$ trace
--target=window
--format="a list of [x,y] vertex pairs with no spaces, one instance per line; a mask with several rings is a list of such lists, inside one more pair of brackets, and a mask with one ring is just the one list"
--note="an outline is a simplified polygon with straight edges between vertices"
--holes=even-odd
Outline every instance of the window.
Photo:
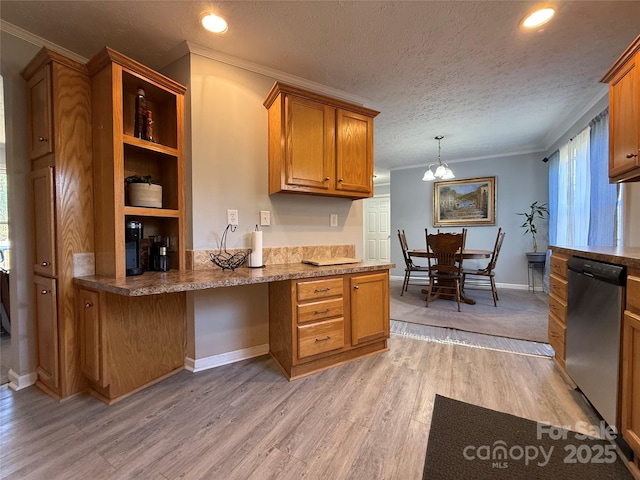
[[550,244],[566,246],[614,246],[618,244],[621,233],[621,221],[622,197],[619,185],[608,183],[608,109],[589,122],[589,126],[583,130],[551,156],[549,174]]

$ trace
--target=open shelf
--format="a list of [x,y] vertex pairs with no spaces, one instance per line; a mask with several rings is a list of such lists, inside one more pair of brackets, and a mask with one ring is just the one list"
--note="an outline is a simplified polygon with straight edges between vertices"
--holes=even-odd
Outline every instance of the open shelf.
[[[94,177],[95,217],[101,219],[96,224],[96,274],[118,278],[126,276],[125,239],[125,224],[127,220],[137,220],[143,223],[143,241],[153,234],[172,238],[171,269],[185,269],[185,257],[184,156],[184,86],[113,50],[106,48],[87,63],[92,84],[94,135]],[[151,178],[152,182],[162,186],[162,208],[129,206],[124,179],[132,175]],[[138,88],[145,89],[146,109],[153,113],[154,142],[134,136],[135,105]]]

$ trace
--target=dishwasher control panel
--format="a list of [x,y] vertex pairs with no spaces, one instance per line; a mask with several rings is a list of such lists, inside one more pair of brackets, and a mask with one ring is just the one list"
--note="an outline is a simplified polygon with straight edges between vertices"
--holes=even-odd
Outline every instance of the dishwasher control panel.
[[624,286],[626,282],[626,266],[611,264],[576,256],[572,256],[567,263],[567,268],[572,271],[615,285]]

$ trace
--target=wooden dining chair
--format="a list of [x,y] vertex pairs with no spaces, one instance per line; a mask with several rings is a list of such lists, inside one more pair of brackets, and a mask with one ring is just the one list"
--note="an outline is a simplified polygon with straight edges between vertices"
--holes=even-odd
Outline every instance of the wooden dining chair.
[[[401,297],[405,291],[407,291],[412,273],[427,274],[423,276],[418,276],[424,280],[428,279],[428,272],[429,270],[427,266],[422,266],[414,264],[412,259],[408,252],[408,246],[404,230],[398,230],[398,235],[402,250],[405,263],[405,274],[401,292]],[[425,284],[420,284],[424,286]]]
[[[466,244],[467,228],[463,228],[462,230],[463,240],[463,244],[462,249],[466,248]],[[425,239],[428,235],[428,230],[429,229],[425,228]],[[437,229],[437,234],[441,234],[440,229]],[[427,247],[428,249],[428,244]]]
[[428,257],[429,278],[430,282],[426,300],[426,306],[429,307],[429,302],[442,295],[455,297],[459,312],[460,310],[462,271],[462,252],[466,235],[463,233],[449,233],[429,234],[426,232],[427,247],[431,253]]
[[480,278],[471,279],[472,288],[479,287],[490,287],[492,294],[495,308],[497,305],[497,301],[499,300],[495,283],[495,269],[505,234],[499,227],[493,250],[488,265],[484,268],[475,270],[469,269],[462,269],[462,281],[461,288],[464,292],[464,289],[467,284],[467,276],[479,277]]

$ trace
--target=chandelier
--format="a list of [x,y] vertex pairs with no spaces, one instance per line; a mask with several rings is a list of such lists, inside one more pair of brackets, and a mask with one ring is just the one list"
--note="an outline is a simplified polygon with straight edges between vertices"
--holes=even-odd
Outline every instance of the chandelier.
[[446,180],[455,178],[454,174],[449,167],[447,163],[442,163],[440,154],[441,150],[440,142],[445,136],[439,135],[434,138],[438,141],[438,163],[430,164],[422,179],[424,181],[432,181],[438,179]]

